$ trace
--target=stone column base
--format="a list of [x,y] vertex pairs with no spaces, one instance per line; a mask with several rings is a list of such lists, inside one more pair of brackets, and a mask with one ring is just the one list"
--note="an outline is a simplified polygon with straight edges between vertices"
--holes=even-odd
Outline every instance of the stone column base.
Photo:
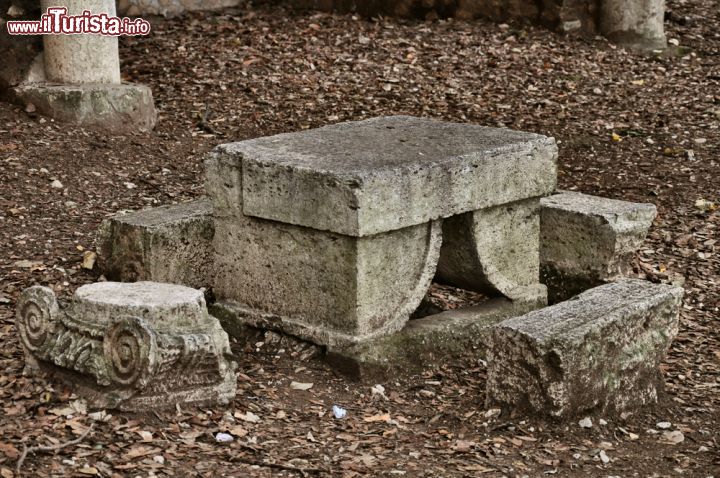
[[94,84],[72,85],[32,84],[17,87],[12,90],[16,100],[25,105],[32,104],[40,114],[53,118],[59,121],[117,132],[149,131],[154,128],[157,118],[151,89],[145,85],[133,84]]

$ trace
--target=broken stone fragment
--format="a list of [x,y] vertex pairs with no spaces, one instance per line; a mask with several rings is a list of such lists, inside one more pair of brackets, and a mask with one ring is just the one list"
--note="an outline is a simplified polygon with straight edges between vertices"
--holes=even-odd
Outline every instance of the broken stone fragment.
[[604,285],[590,290],[568,301],[501,322],[489,333],[487,397],[487,406],[499,405],[507,409],[565,418],[592,412],[604,414],[628,411],[656,402],[663,380],[658,367],[678,329],[678,318],[683,292],[681,288],[634,279]]
[[550,303],[559,302],[587,289],[625,276],[632,271],[632,260],[645,239],[657,212],[656,207],[651,204],[635,203],[592,196],[574,192],[564,192],[541,199],[540,265],[542,282],[547,285]]
[[70,386],[93,407],[137,411],[170,408],[179,403],[196,405],[226,403],[234,397],[236,386],[234,368],[228,338],[217,320],[208,314],[202,292],[182,286],[147,282],[129,284],[102,282],[79,287],[69,306],[61,308],[52,290],[44,287],[33,287],[24,291],[18,304],[16,325],[25,351],[28,370],[46,372]]
[[196,288],[212,286],[213,253],[212,246],[214,227],[212,216],[212,204],[206,198],[188,203],[161,207],[124,214],[119,214],[103,222],[98,234],[97,242],[101,269],[108,279],[124,282],[147,281],[174,283]]

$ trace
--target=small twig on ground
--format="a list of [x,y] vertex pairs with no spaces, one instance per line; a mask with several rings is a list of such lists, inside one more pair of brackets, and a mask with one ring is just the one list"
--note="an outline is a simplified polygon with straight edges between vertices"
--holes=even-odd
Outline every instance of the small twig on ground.
[[23,451],[16,465],[16,474],[19,475],[23,464],[28,454],[38,452],[44,452],[57,451],[69,446],[77,444],[84,440],[94,428],[94,424],[92,424],[82,435],[77,438],[70,441],[53,445],[27,447],[27,445],[23,444]]

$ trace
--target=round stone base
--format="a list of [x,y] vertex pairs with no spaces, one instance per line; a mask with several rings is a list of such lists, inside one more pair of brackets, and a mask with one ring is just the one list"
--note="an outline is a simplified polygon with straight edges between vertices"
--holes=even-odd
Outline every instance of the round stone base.
[[18,102],[27,105],[32,104],[40,114],[53,118],[59,121],[117,132],[148,131],[153,129],[156,123],[157,115],[154,105],[151,88],[137,84],[94,84],[72,85],[33,84],[15,88],[13,92]]

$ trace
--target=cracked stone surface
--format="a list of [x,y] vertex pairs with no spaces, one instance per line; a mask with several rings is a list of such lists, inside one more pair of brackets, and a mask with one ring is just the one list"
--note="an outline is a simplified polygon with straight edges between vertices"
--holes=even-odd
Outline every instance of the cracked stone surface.
[[488,357],[487,405],[537,414],[566,418],[588,413],[619,413],[657,402],[658,390],[663,388],[663,379],[658,367],[678,330],[678,317],[683,294],[682,288],[639,280],[624,280],[592,289],[568,301],[501,322],[489,333]]

